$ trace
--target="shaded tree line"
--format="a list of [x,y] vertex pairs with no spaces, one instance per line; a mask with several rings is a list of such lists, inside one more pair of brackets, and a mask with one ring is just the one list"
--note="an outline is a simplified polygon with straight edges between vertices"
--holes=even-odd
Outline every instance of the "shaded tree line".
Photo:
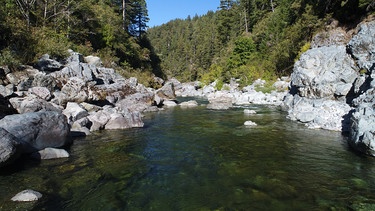
[[42,55],[48,53],[52,58],[61,59],[67,57],[67,49],[70,48],[85,55],[92,54],[100,56],[106,66],[115,66],[134,71],[153,72],[161,74],[158,64],[159,60],[155,55],[146,35],[148,18],[146,0],[2,0],[0,11],[0,65],[8,65],[15,68],[20,64],[32,64]]
[[354,25],[365,16],[375,11],[374,0],[244,0],[221,0],[219,8],[215,13],[211,11],[202,16],[189,17],[184,20],[177,19],[160,26],[154,27],[148,30],[148,37],[162,61],[161,65],[168,75],[184,81],[200,80],[208,83],[218,79],[226,83],[232,78],[240,79],[241,83],[245,85],[250,83],[257,78],[274,79],[279,76],[290,74],[295,61],[300,54],[307,49],[312,36],[332,19],[338,20],[341,25],[346,26]]

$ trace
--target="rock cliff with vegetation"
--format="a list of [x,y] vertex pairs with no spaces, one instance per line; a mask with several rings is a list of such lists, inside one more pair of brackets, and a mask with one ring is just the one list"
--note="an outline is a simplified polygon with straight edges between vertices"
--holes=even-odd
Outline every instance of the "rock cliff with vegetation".
[[331,36],[326,37],[324,43],[329,43],[328,46],[320,46],[320,44],[314,44],[316,47],[306,51],[296,63],[291,78],[291,90],[284,100],[285,106],[288,111],[289,118],[305,123],[309,128],[320,128],[341,131],[345,133],[349,133],[349,144],[356,150],[369,155],[375,156],[374,149],[375,144],[374,111],[374,75],[375,57],[373,56],[375,51],[375,18],[372,15],[362,22],[351,32],[351,39],[346,42],[336,39],[338,33],[330,32]]

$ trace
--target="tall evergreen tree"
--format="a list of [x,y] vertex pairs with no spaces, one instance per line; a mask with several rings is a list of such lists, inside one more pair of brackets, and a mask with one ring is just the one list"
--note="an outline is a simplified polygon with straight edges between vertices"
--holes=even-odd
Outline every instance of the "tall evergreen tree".
[[131,3],[131,11],[129,12],[130,18],[129,32],[133,35],[138,37],[139,39],[147,30],[148,26],[147,25],[148,20],[149,22],[148,14],[147,5],[145,0],[133,0]]

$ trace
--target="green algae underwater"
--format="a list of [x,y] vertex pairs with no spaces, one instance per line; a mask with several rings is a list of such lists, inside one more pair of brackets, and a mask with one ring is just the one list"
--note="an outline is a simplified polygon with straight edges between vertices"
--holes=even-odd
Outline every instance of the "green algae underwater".
[[[259,106],[253,105],[245,107],[236,107],[226,111],[207,110],[204,105],[193,108],[170,108],[159,112],[146,114],[144,118],[145,127],[126,130],[106,131],[99,132],[87,137],[76,139],[69,150],[71,157],[66,159],[22,162],[15,167],[3,170],[0,174],[0,210],[375,210],[375,159],[357,155],[349,149],[343,136],[338,132],[308,129],[303,125],[286,119],[286,114],[275,107]],[[25,189],[32,189],[43,193],[43,198],[37,202],[18,203],[9,201],[11,197]],[[242,111],[246,108],[255,110],[257,114],[247,115]],[[247,127],[242,124],[249,119],[258,125]]]

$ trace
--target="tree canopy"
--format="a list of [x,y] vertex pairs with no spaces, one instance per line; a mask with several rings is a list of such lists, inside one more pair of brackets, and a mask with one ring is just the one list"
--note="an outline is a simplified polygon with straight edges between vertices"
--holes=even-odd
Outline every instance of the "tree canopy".
[[218,79],[227,82],[232,78],[239,79],[245,85],[258,78],[273,79],[279,76],[290,74],[295,60],[306,47],[316,32],[332,19],[338,20],[341,25],[352,25],[368,14],[373,12],[375,6],[373,0],[270,0],[222,0],[217,12],[210,12],[202,16],[189,17],[185,20],[177,19],[148,30],[148,36],[156,52],[162,60],[161,65],[168,75],[178,78],[183,81],[199,80],[209,82]]
[[153,54],[153,50],[148,41],[146,36],[148,17],[146,0],[4,0],[4,6],[0,7],[0,65],[7,65],[15,67],[19,64],[31,64],[44,54],[49,54],[52,58],[60,59],[66,56],[68,48],[86,55],[95,54],[101,57],[105,65],[121,67],[132,71],[151,72],[162,75],[158,67],[158,58]]

